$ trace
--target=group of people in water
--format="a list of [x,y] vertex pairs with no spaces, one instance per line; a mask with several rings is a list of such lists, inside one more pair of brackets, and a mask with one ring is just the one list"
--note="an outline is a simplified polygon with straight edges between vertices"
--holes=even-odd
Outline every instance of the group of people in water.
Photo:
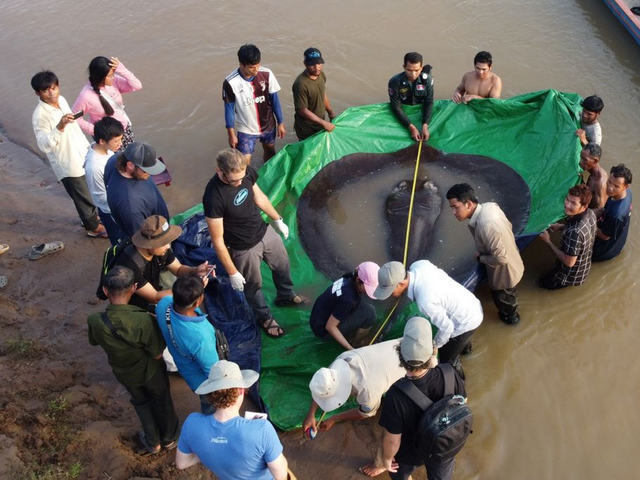
[[[176,465],[184,469],[201,462],[221,479],[254,478],[293,478],[275,430],[269,421],[240,416],[246,390],[258,380],[258,373],[229,362],[221,339],[203,309],[205,289],[216,273],[214,262],[191,266],[183,265],[170,248],[182,232],[181,227],[169,225],[169,211],[153,178],[167,169],[150,144],[134,140],[131,120],[125,112],[122,94],[139,90],[143,84],[115,57],[96,57],[89,64],[89,79],[71,108],[60,94],[58,77],[51,71],[38,72],[30,82],[39,100],[32,119],[37,142],[75,205],[88,236],[108,238],[112,245],[105,255],[98,294],[110,301],[105,311],[88,316],[89,342],[103,347],[116,377],[127,389],[142,425],[139,435],[141,454],[150,455],[177,448]],[[416,441],[422,409],[400,387],[405,378],[434,403],[451,395],[466,399],[465,376],[459,357],[472,351],[472,336],[484,318],[482,306],[473,294],[428,260],[419,260],[408,266],[394,261],[380,266],[369,260],[335,281],[314,301],[309,320],[314,336],[340,344],[346,351],[314,375],[309,386],[313,398],[302,428],[309,438],[339,422],[373,417],[379,409],[382,432],[375,460],[360,470],[373,477],[387,470],[393,479],[406,479],[423,464],[429,479],[451,479],[456,452],[427,458]],[[203,194],[204,213],[216,259],[234,290],[243,292],[258,324],[268,337],[279,338],[287,333],[274,316],[262,289],[261,262],[269,266],[277,293],[273,303],[280,307],[304,307],[310,300],[295,292],[285,242],[290,232],[288,226],[257,183],[260,173],[250,164],[257,142],[262,144],[264,161],[276,155],[275,140],[287,134],[278,92],[281,88],[272,71],[262,66],[260,49],[247,43],[238,50],[239,66],[223,80],[223,99],[229,147],[217,153],[216,169]],[[554,270],[539,280],[540,287],[554,289],[583,284],[593,262],[617,257],[626,241],[631,210],[631,172],[623,165],[614,166],[608,175],[600,165],[602,136],[598,120],[603,108],[602,100],[592,95],[582,102],[581,128],[575,133],[583,146],[579,162],[589,179],[569,190],[564,203],[565,221],[549,226],[551,232],[564,231],[558,248],[547,230],[539,236],[558,258]],[[451,185],[445,196],[457,221],[467,221],[476,246],[474,257],[484,268],[500,320],[511,326],[519,322],[517,287],[525,271],[509,219],[495,202],[480,203],[471,184]],[[405,54],[403,71],[389,79],[388,90],[391,110],[413,140],[428,142],[434,98],[432,69],[416,51]],[[294,129],[300,141],[320,131],[332,132],[335,114],[328,100],[322,53],[313,46],[304,51],[304,69],[292,85],[295,112]],[[405,296],[416,303],[422,316],[407,320],[403,338],[367,345],[377,315],[373,301]],[[502,81],[492,70],[492,54],[480,51],[474,58],[474,70],[464,74],[451,99],[458,103],[501,97]],[[162,357],[171,359],[191,389],[199,396],[202,413],[191,413],[180,430]],[[331,412],[344,405],[353,396],[359,406],[318,422],[316,411]],[[403,105],[422,105],[421,121],[416,125],[404,111]],[[46,243],[35,259],[60,250]]]

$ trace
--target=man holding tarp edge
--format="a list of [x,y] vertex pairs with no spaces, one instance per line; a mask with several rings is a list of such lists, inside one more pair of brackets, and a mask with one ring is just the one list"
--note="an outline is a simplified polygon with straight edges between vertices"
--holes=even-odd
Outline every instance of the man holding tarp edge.
[[[422,66],[423,60],[422,55],[416,52],[409,52],[404,57],[403,67],[404,71],[394,76],[389,80],[388,87],[391,109],[396,117],[409,131],[410,136],[416,141],[428,141],[430,134],[428,126],[431,118],[433,106],[433,79],[430,65]],[[420,130],[413,124],[402,108],[402,104],[409,105],[422,105],[422,124]]]

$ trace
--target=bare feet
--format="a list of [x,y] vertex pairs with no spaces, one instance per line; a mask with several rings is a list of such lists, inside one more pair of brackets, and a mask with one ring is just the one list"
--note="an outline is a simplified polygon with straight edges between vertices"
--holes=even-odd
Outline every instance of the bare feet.
[[386,468],[382,467],[375,467],[373,464],[369,464],[359,468],[359,471],[363,474],[373,478],[374,477],[386,472]]

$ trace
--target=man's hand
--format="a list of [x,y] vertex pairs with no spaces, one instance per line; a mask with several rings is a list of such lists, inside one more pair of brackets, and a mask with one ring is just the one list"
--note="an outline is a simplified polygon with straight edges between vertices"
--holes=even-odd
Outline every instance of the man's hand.
[[73,117],[73,114],[69,113],[62,116],[56,128],[60,131],[64,131],[66,125],[75,121]]
[[552,232],[558,232],[564,229],[565,225],[561,223],[554,223],[549,226],[548,230]]
[[389,472],[396,473],[398,469],[399,464],[395,461],[395,457],[391,459],[383,459],[383,464],[384,466]]
[[422,128],[421,139],[425,142],[427,142],[429,140],[430,136],[429,127],[428,129],[428,124],[423,124]]
[[331,132],[335,129],[335,125],[330,122],[325,121],[324,120],[323,127],[327,132]]
[[289,229],[288,227],[281,218],[272,222],[272,226],[276,232],[280,233],[284,238],[285,239],[287,239],[289,235]]
[[458,104],[462,103],[462,95],[459,90],[456,89],[452,98],[453,101]]
[[539,238],[545,243],[547,244],[551,243],[550,235],[548,230],[545,230],[539,234]]
[[577,129],[575,132],[576,136],[579,138],[582,145],[586,145],[588,142],[586,136],[586,131],[583,129]]
[[409,126],[409,132],[411,137],[417,142],[421,140],[421,135],[418,129],[412,124],[410,125]]
[[282,139],[286,134],[286,129],[284,123],[282,123],[278,125],[277,130],[277,138]]
[[303,435],[307,433],[307,429],[312,430],[316,432],[318,431],[318,427],[316,422],[315,415],[307,415],[302,425],[303,431]]
[[246,282],[245,278],[243,276],[240,272],[236,272],[236,273],[229,276],[231,284],[233,289],[237,291],[243,291],[244,289],[244,285]]
[[238,139],[235,133],[232,129],[228,129],[228,143],[230,147],[234,149],[237,147],[238,143]]
[[335,424],[335,420],[332,418],[325,420],[319,425],[319,429],[322,431],[327,431],[331,429]]

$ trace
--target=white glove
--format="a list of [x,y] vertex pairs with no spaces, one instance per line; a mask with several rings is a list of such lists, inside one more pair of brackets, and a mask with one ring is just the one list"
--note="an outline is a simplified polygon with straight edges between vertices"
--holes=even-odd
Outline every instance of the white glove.
[[283,239],[287,239],[289,235],[289,229],[288,227],[281,218],[280,219],[273,221],[272,224],[273,228],[285,238]]
[[243,291],[244,289],[244,284],[246,283],[245,279],[241,273],[240,272],[236,272],[236,273],[229,276],[231,283],[233,289],[237,291]]

